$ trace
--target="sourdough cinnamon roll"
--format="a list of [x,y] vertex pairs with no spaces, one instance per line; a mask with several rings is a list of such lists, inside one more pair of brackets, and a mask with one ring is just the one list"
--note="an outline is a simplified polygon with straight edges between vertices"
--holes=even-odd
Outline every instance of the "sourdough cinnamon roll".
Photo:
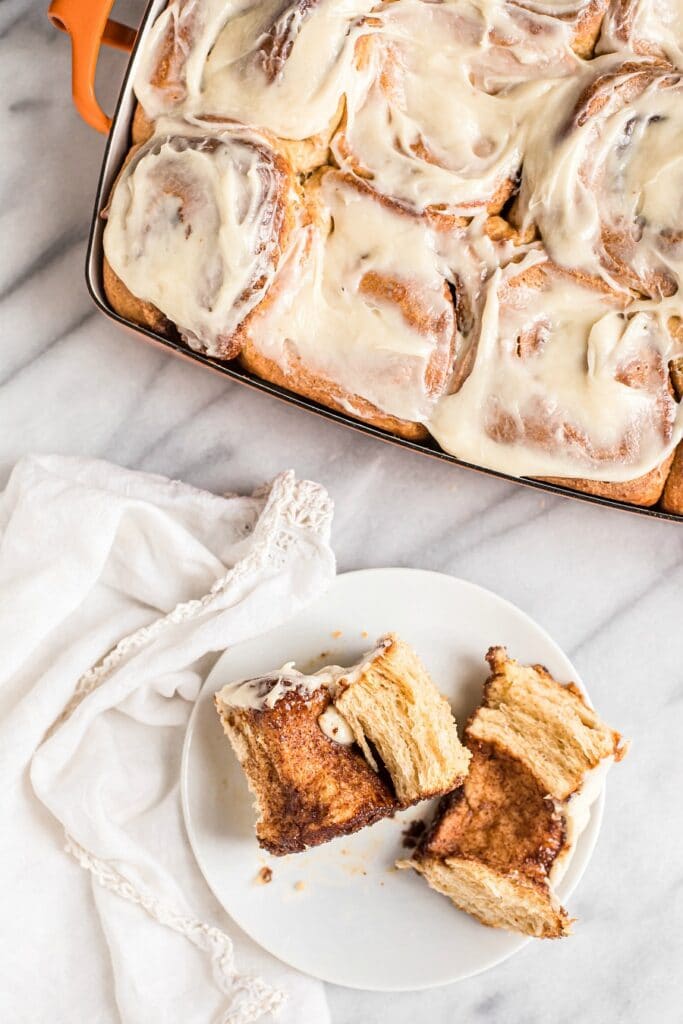
[[310,249],[302,272],[300,252],[293,252],[279,274],[269,301],[249,322],[240,359],[244,366],[262,378],[407,438],[425,437],[424,423],[439,396],[447,390],[458,348],[456,316],[449,286],[443,276],[428,221],[385,204],[369,189],[334,170],[325,170],[308,183],[308,202],[315,207],[314,223],[299,240],[299,247]]
[[174,326],[189,346],[220,358],[231,359],[238,351],[240,329],[265,298],[277,270],[305,216],[291,167],[264,134],[238,126],[188,124],[161,120],[151,140],[131,152],[111,194],[106,215],[104,284],[112,306],[127,319],[163,332]]
[[[430,421],[430,429],[443,448],[464,460],[516,476],[553,477],[571,486],[572,480],[620,483],[646,475],[666,460],[683,433],[683,412],[670,391],[669,362],[681,351],[659,306],[650,302],[633,303],[598,280],[565,271],[533,251],[521,262],[496,271],[488,284],[477,351],[472,371],[457,393],[441,399]],[[633,500],[646,503],[649,495],[637,495]]]
[[344,119],[332,143],[333,155],[343,170],[369,182],[376,191],[413,211],[443,211],[468,217],[482,208],[497,213],[511,194],[522,160],[527,123],[555,77],[574,73],[580,62],[571,49],[571,30],[564,20],[537,13],[536,7],[502,1],[487,4],[474,0],[395,0],[376,9],[377,32],[362,39],[357,48],[357,64],[365,87],[346,108]]
[[633,59],[627,62],[610,56],[594,60],[579,83],[560,86],[547,121],[527,145],[517,217],[524,223],[536,222],[551,258],[562,266],[600,277],[612,286],[631,289],[653,298],[673,295],[679,289],[683,270],[683,75],[667,65]]
[[601,54],[627,49],[637,54],[666,59],[683,70],[683,4],[678,0],[611,0],[604,19],[597,49]]
[[[136,93],[148,118],[172,114],[214,115],[263,127],[286,140],[312,140],[317,157],[324,156],[329,134],[341,115],[343,96],[350,85],[355,43],[359,35],[370,30],[364,18],[377,0],[179,0],[173,0],[154,24],[135,82]],[[312,158],[302,153],[304,163]]]

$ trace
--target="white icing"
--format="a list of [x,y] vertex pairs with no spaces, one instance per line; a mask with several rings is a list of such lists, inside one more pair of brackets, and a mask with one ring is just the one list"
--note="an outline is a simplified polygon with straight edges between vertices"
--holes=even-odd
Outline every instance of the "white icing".
[[428,427],[443,447],[464,460],[517,475],[584,477],[602,480],[628,480],[645,473],[657,465],[683,435],[683,411],[669,395],[666,366],[677,350],[667,328],[665,311],[656,304],[644,302],[624,310],[618,295],[603,293],[549,267],[544,287],[515,286],[515,278],[543,257],[533,252],[522,264],[495,271],[488,285],[473,370],[457,393],[440,399]]
[[338,710],[334,704],[330,704],[326,710],[319,716],[318,721],[321,731],[331,740],[341,745],[347,746],[352,745],[355,741],[355,735],[351,727],[348,722]]
[[[627,286],[606,249],[605,232],[623,237],[618,255],[641,283],[640,290],[649,292],[648,281],[653,273],[663,273],[675,289],[683,277],[683,81],[680,75],[631,62],[628,70],[620,70],[622,58],[607,57],[594,61],[577,82],[563,83],[554,94],[554,101],[538,131],[532,136],[527,147],[519,206],[522,219],[538,224],[547,250],[554,262],[601,277],[613,286]],[[601,77],[605,76],[597,99],[602,109],[586,113],[579,102],[578,114],[573,114],[583,90]]]
[[605,53],[621,49],[626,46],[638,53],[663,55],[679,67],[683,67],[683,5],[680,0],[612,0],[603,23],[598,51]]
[[332,146],[336,159],[345,170],[358,171],[379,191],[421,211],[433,205],[464,214],[486,205],[499,188],[516,175],[521,163],[527,122],[550,85],[546,80],[509,90],[508,86],[570,72],[578,62],[569,49],[570,30],[563,20],[537,17],[512,4],[480,0],[446,0],[439,4],[416,0],[396,0],[381,10],[381,30],[367,45],[372,73],[366,76],[366,92],[347,108],[347,124]]
[[[150,117],[165,113],[215,114],[265,127],[286,139],[303,139],[326,130],[335,117],[342,95],[352,87],[352,69],[355,41],[362,34],[373,30],[363,20],[377,0],[201,0],[174,0],[154,24],[135,84],[136,93]],[[156,68],[169,35],[177,41],[178,88],[154,85]]]
[[406,420],[424,420],[448,381],[456,340],[454,308],[441,271],[434,233],[424,220],[380,203],[375,197],[347,182],[337,171],[325,173],[320,188],[320,224],[312,230],[311,252],[302,273],[300,254],[294,251],[279,280],[277,297],[272,296],[267,308],[250,323],[249,336],[256,349],[295,376],[297,357],[307,369],[345,388],[350,409],[356,394],[382,410]]
[[153,137],[136,153],[121,175],[111,198],[104,237],[104,251],[114,271],[135,296],[152,303],[174,322],[188,343],[211,354],[219,350],[251,310],[260,302],[273,278],[279,257],[278,234],[286,206],[296,202],[291,184],[275,162],[266,139],[245,129],[213,129],[210,136],[200,128],[161,120]]
[[346,668],[334,665],[324,667],[314,673],[306,674],[296,669],[294,662],[288,662],[279,669],[254,677],[235,681],[224,686],[216,695],[221,704],[230,707],[260,711],[274,708],[279,701],[293,694],[309,698],[321,688],[326,688],[333,698],[340,690],[356,681],[373,661],[383,654],[392,641],[388,636],[378,639],[376,646],[368,652],[354,665]]
[[614,761],[613,756],[606,757],[593,769],[585,773],[580,787],[568,800],[556,805],[557,813],[561,815],[565,824],[565,839],[562,849],[552,865],[549,877],[550,884],[555,888],[565,875],[579,839],[589,823],[591,810],[603,790],[606,775]]

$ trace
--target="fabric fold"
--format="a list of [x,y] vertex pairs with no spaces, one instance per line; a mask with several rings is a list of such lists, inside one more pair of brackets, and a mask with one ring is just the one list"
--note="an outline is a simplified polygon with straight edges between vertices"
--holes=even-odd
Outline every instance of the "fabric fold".
[[[44,1006],[34,985],[21,995],[33,1018],[119,1020],[129,1023],[184,1020],[247,1024],[270,1017],[288,992],[278,1020],[322,1024],[329,1019],[321,985],[292,971],[255,947],[223,913],[208,892],[188,847],[180,808],[179,769],[185,726],[202,684],[220,651],[278,626],[325,591],[336,571],[329,543],[332,505],[324,489],[287,471],[249,497],[218,497],[182,484],[89,460],[47,456],[27,458],[17,465],[0,500],[0,638],[7,655],[0,669],[0,751],[13,836],[5,835],[3,862],[10,865],[12,914],[4,963],[11,962],[17,986],[29,985],[27,964],[39,957],[52,997]],[[110,976],[112,986],[91,987],[72,964],[76,952],[84,975]],[[88,872],[90,884],[75,883],[65,849]],[[22,918],[41,922],[41,903],[50,909],[39,936],[20,925]]]

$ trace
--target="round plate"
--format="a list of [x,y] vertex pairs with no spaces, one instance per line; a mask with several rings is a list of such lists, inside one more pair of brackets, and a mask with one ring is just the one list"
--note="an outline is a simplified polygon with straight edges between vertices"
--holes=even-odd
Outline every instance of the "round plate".
[[[309,975],[347,987],[389,991],[414,990],[456,981],[493,966],[522,948],[529,940],[521,936],[484,927],[428,887],[415,872],[394,869],[394,860],[408,854],[402,843],[402,831],[411,822],[430,815],[435,801],[424,803],[354,834],[299,854],[273,858],[258,847],[255,836],[253,804],[243,773],[222,730],[212,703],[213,693],[229,681],[266,672],[292,659],[306,672],[330,663],[351,664],[382,634],[393,630],[415,647],[441,692],[450,700],[460,729],[479,702],[488,669],[483,657],[491,645],[506,645],[509,655],[523,662],[544,664],[558,680],[580,682],[572,664],[545,632],[519,609],[492,593],[466,581],[432,572],[398,568],[360,571],[338,576],[325,596],[286,625],[228,651],[218,660],[197,702],[188,727],[182,766],[182,798],[189,838],[201,870],[219,902],[245,932],[276,957]],[[602,796],[593,806],[589,825],[582,835],[558,891],[563,902],[581,878],[594,846],[602,813]],[[256,878],[263,865],[272,868],[272,882],[258,885]]]

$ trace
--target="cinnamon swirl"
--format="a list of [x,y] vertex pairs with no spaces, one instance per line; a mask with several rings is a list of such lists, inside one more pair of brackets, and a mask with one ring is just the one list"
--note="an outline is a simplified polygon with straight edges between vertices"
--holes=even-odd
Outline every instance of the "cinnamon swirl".
[[[679,351],[658,305],[651,303],[630,304],[627,297],[608,288],[602,281],[560,269],[539,252],[531,252],[520,265],[511,264],[495,272],[487,287],[481,328],[473,370],[457,393],[441,399],[428,426],[444,449],[469,462],[485,465],[512,475],[558,478],[567,485],[596,481],[592,493],[602,493],[599,484],[633,481],[664,463],[683,434],[683,413],[671,393],[668,363]],[[665,472],[645,484],[659,487],[659,493],[637,493],[637,501],[658,500]]]
[[454,304],[435,249],[433,233],[427,221],[386,204],[367,187],[329,169],[310,181],[306,195],[316,211],[307,242],[302,235],[298,244],[311,247],[302,273],[299,253],[293,252],[280,272],[267,306],[250,318],[240,359],[246,368],[293,391],[408,438],[426,437],[424,422],[438,397],[446,390],[457,353],[458,337]]
[[106,215],[104,284],[111,304],[125,318],[163,332],[174,326],[191,347],[221,358],[232,358],[239,349],[239,331],[264,299],[282,259],[305,217],[292,169],[264,134],[242,127],[217,124],[191,124],[161,120],[151,140],[132,150],[113,190]]
[[600,277],[613,287],[629,288],[655,299],[672,295],[679,289],[683,272],[683,75],[669,66],[636,59],[627,61],[609,56],[595,60],[579,80],[559,87],[552,112],[527,146],[517,217],[525,224],[536,222],[551,258],[562,266]]

